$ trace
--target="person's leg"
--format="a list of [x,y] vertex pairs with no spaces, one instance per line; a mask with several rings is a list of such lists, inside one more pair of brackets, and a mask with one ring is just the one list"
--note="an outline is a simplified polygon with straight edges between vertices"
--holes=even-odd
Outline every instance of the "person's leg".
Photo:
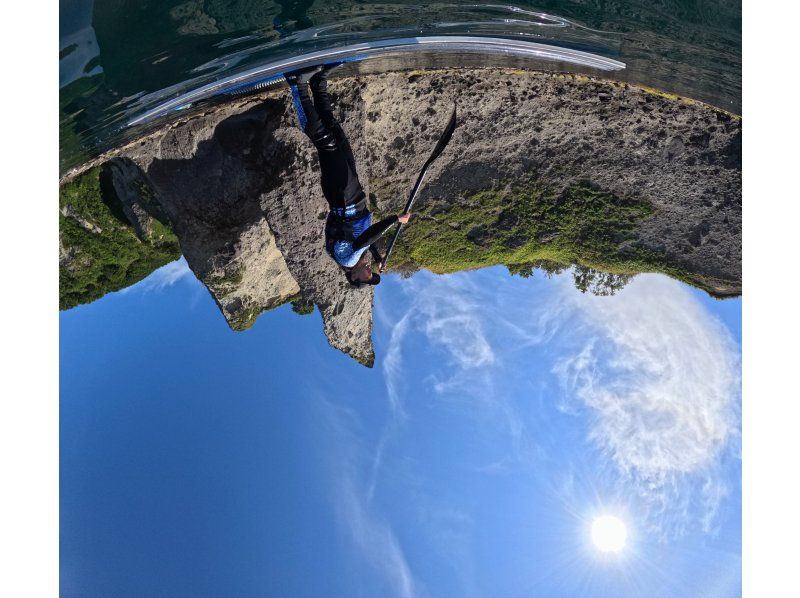
[[[313,78],[323,67],[312,69],[286,74],[286,80],[290,85],[301,128],[311,140],[318,152],[321,174],[321,184],[323,193],[331,208],[342,208],[358,201],[365,196],[357,176],[351,148],[343,132],[333,116],[325,80],[321,97],[318,90],[318,78]],[[309,93],[309,81],[311,81],[314,95],[313,101]],[[322,99],[317,103],[318,97]]]
[[328,90],[328,82],[327,78],[330,72],[343,65],[341,62],[336,64],[323,66],[321,70],[313,75],[309,80],[315,107],[322,121],[329,130],[335,135],[337,142],[344,146],[349,146],[347,139],[333,113],[332,104]]
[[317,110],[326,121],[335,121],[332,111],[332,106],[328,90],[328,82],[327,78],[330,71],[340,65],[330,66],[326,65],[309,79],[315,105]]
[[324,196],[332,209],[344,207],[343,190],[347,185],[346,175],[348,168],[346,156],[337,146],[334,135],[330,132],[323,122],[315,106],[311,96],[308,83],[311,78],[320,68],[288,73],[285,77],[290,87],[300,127],[311,140],[318,151],[321,174],[321,184]]
[[316,145],[317,140],[326,133],[325,126],[313,102],[309,88],[309,82],[314,75],[320,71],[321,67],[314,67],[309,69],[287,73],[285,78],[290,87],[300,127]]
[[[325,67],[311,78],[310,83],[316,110],[325,128],[329,133],[326,140],[331,146],[335,146],[338,154],[343,154],[346,163],[341,180],[343,184],[341,191],[344,197],[345,204],[350,204],[358,201],[365,195],[358,179],[356,164],[351,146],[343,130],[333,114],[332,105],[327,86],[327,74],[340,64]],[[338,160],[340,162],[342,156],[337,156]]]
[[300,127],[307,136],[316,144],[317,140],[326,133],[325,126],[312,101],[307,84],[290,85],[293,101],[295,106]]

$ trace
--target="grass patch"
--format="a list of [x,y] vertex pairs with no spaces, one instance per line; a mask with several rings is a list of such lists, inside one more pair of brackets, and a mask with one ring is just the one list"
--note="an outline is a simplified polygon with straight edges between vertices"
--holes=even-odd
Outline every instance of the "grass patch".
[[633,234],[638,222],[652,213],[652,208],[648,202],[619,198],[582,184],[557,194],[531,183],[497,190],[483,191],[468,197],[466,202],[448,206],[432,202],[417,211],[411,225],[404,230],[393,255],[394,265],[401,269],[413,266],[428,269],[438,274],[502,264],[518,270],[525,265],[544,261],[567,265],[576,263],[604,271],[631,274],[656,265],[636,245]]
[[[635,234],[639,222],[651,215],[654,207],[647,201],[620,197],[593,188],[587,183],[577,184],[559,193],[530,182],[477,193],[456,204],[433,200],[416,210],[410,225],[404,229],[391,258],[390,269],[405,275],[422,268],[441,274],[504,264],[512,274],[530,276],[535,268],[553,272],[562,267],[577,266],[575,279],[576,287],[600,294],[613,293],[633,275],[644,272],[660,272],[714,294],[700,277],[694,276],[641,244]],[[607,278],[599,273],[616,275]]]
[[59,225],[61,242],[69,257],[60,268],[59,283],[59,309],[66,309],[96,300],[109,292],[124,288],[141,280],[157,268],[180,257],[180,246],[168,223],[153,219],[149,239],[140,240],[136,235],[134,229],[101,191],[100,178],[101,166],[89,170],[73,181],[62,186],[59,192]]

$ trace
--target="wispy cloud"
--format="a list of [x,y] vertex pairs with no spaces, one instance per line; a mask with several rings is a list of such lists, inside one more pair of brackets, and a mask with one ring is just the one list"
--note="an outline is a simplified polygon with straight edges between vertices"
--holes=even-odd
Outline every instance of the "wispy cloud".
[[493,348],[487,336],[485,328],[485,318],[482,313],[485,306],[480,303],[480,296],[476,287],[465,278],[450,278],[437,292],[423,296],[429,299],[422,304],[421,311],[424,317],[424,330],[429,340],[442,346],[461,370],[479,368],[495,364],[497,359]]
[[330,448],[328,452],[330,477],[334,487],[334,505],[338,522],[351,540],[359,558],[366,562],[383,577],[395,596],[403,598],[412,598],[417,595],[417,585],[399,541],[388,522],[379,516],[369,503],[367,488],[359,472],[365,471],[363,455],[359,451],[360,442],[356,435],[358,427],[356,415],[350,410],[321,399],[319,403],[329,433]]
[[[516,459],[532,449],[524,423],[512,401],[497,388],[496,382],[503,367],[503,355],[547,337],[543,329],[544,321],[538,319],[530,329],[503,316],[497,309],[503,301],[496,288],[483,287],[468,275],[433,276],[427,273],[420,273],[402,285],[408,299],[403,313],[393,321],[386,317],[386,312],[379,306],[382,323],[389,328],[389,341],[383,366],[384,378],[393,416],[384,429],[375,451],[370,487],[370,497],[374,494],[387,448],[405,422],[407,409],[404,397],[413,396],[416,402],[413,408],[419,409],[419,402],[433,399],[464,403],[464,414],[503,429],[511,436]],[[410,347],[432,354],[422,373],[411,371],[402,358]]]
[[383,373],[393,417],[396,420],[402,420],[405,416],[404,406],[399,391],[399,386],[402,375],[402,344],[408,328],[412,313],[411,310],[402,316],[392,327],[388,349],[382,364]]
[[175,284],[185,278],[194,276],[183,255],[179,259],[169,263],[157,269],[144,279],[138,283],[122,290],[122,292],[129,292],[134,290],[142,292],[160,291]]
[[440,393],[458,391],[464,384],[473,389],[475,383],[486,383],[485,370],[497,362],[495,351],[487,334],[479,290],[467,277],[455,276],[434,278],[424,273],[407,282],[406,292],[410,300],[406,312],[392,327],[384,370],[387,389],[394,401],[402,403],[396,392],[397,384],[402,372],[402,347],[408,334],[412,332],[424,334],[429,346],[439,349],[446,367],[436,368],[439,373],[433,375],[433,389]]
[[728,490],[715,470],[721,452],[738,433],[740,368],[737,347],[723,326],[709,314],[684,286],[663,276],[641,276],[614,298],[569,294],[578,315],[572,326],[585,338],[583,349],[559,359],[553,369],[562,384],[568,406],[587,411],[591,420],[591,438],[607,454],[630,486],[652,504],[652,512],[681,511],[687,517],[693,507],[685,501],[703,505],[698,517],[704,529],[710,530],[718,505]]
[[448,301],[434,303],[429,301],[420,306],[422,310],[424,331],[431,343],[438,344],[444,348],[449,356],[460,369],[469,369],[492,365],[496,359],[495,354],[484,333],[482,322],[472,305],[464,301],[458,301],[455,296],[451,296]]
[[353,477],[343,476],[340,481],[338,495],[338,509],[340,520],[345,526],[361,555],[365,559],[375,568],[383,573],[396,595],[405,598],[411,598],[416,595],[414,579],[402,549],[392,529],[368,510],[363,494],[355,487]]
[[[614,297],[597,297],[576,292],[568,274],[534,289],[521,281],[495,286],[461,275],[437,277],[421,273],[405,284],[409,298],[408,311],[393,324],[384,372],[391,402],[404,405],[399,382],[412,373],[405,370],[401,355],[424,336],[427,345],[443,351],[442,365],[426,368],[433,395],[463,401],[481,425],[509,434],[518,464],[541,451],[530,430],[543,427],[523,416],[536,398],[531,383],[528,397],[524,392],[525,360],[531,355],[549,366],[555,384],[561,388],[560,409],[587,421],[589,438],[604,453],[627,491],[639,496],[653,517],[653,526],[678,533],[693,520],[703,529],[712,531],[719,506],[729,491],[719,467],[722,454],[735,448],[739,429],[739,350],[726,330],[685,286],[662,275],[641,275]],[[384,436],[379,445],[370,488],[374,488],[387,444]],[[514,464],[504,460],[503,469]]]

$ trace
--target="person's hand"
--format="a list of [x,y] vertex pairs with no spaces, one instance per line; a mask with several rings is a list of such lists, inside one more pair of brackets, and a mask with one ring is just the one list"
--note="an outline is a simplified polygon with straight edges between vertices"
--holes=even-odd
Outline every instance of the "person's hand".
[[411,214],[409,213],[405,213],[398,216],[398,221],[402,224],[407,224],[411,216]]

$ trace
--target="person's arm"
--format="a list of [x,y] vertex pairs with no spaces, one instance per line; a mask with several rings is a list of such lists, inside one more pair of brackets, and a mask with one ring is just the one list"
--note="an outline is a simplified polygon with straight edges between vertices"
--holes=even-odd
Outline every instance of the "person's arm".
[[353,242],[353,249],[357,250],[371,245],[380,238],[380,236],[384,233],[393,225],[398,222],[398,215],[393,215],[378,222],[372,225],[360,234]]
[[381,263],[383,259],[382,257],[376,248],[374,244],[373,244],[369,246],[369,250],[372,255],[374,261],[379,264]]

